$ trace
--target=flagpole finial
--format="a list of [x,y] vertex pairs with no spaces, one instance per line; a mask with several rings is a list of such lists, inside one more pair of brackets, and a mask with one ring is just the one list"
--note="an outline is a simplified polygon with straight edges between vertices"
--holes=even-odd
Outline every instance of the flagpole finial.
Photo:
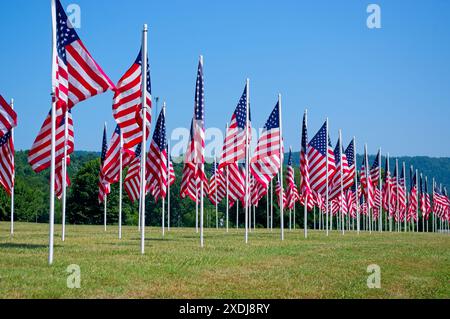
[[199,58],[200,64],[203,65],[204,58],[203,55],[200,55]]
[[148,25],[147,24],[143,24],[143,31],[146,32],[148,31]]

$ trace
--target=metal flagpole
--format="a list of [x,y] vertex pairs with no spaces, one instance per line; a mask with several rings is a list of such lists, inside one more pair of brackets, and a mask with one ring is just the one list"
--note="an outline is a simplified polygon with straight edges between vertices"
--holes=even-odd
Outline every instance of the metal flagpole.
[[329,236],[329,189],[328,191],[329,185],[329,165],[328,146],[329,137],[328,128],[328,117],[326,120],[326,146],[325,148],[326,152],[325,157],[326,155],[326,194],[325,198],[326,202],[326,235]]
[[66,190],[67,184],[66,186],[67,176],[67,160],[68,128],[68,111],[66,110],[65,114],[65,118],[64,145],[64,156],[62,160],[62,171],[63,175],[62,182],[62,192],[63,190],[62,199],[62,240],[64,243],[65,239],[65,232],[66,210]]
[[[408,197],[407,195],[406,182],[406,165],[404,161],[403,163],[403,168],[404,184],[404,188],[403,186],[405,197],[405,205],[404,222],[404,231],[407,232],[407,210],[408,206],[406,205]],[[412,165],[411,167],[411,174],[412,172]]]
[[356,157],[356,139],[357,138],[353,137],[354,156],[353,163],[354,161],[355,171],[355,196],[356,204],[357,224],[357,234],[360,234],[360,208],[359,204],[358,185],[358,173]]
[[197,181],[195,181],[196,195],[196,233],[199,233],[199,201],[198,199],[199,195]]
[[382,216],[383,216],[382,197],[382,184],[381,167],[382,163],[381,148],[380,146],[379,152],[379,156],[378,160],[379,166],[379,217],[378,215],[379,221],[379,232],[383,232],[382,227],[383,229],[383,221]]
[[246,98],[247,96],[246,103],[246,134],[245,132],[246,140],[246,151],[245,172],[246,170],[245,179],[245,234],[245,243],[248,243],[248,233],[249,227],[248,223],[249,205],[249,145],[250,147],[249,138],[249,80],[247,77],[246,84]]
[[168,172],[167,174],[168,178],[168,182],[167,201],[167,214],[168,218],[167,223],[167,228],[169,232],[170,230],[170,222],[171,212],[170,207],[171,209],[170,194],[171,185],[170,180],[170,163],[171,157],[170,138],[168,141],[168,163],[167,168]]
[[[391,206],[391,184],[390,184],[392,180],[390,180],[387,188],[388,196],[388,206],[389,224],[389,231],[392,232],[392,225]],[[387,153],[387,168],[389,172],[389,178],[391,178],[390,173],[390,155],[391,154]],[[385,181],[386,184],[389,181]]]
[[123,185],[122,187],[123,177],[123,173],[122,169],[123,163],[123,136],[121,130],[120,133],[120,141],[119,166],[120,164],[119,171],[119,220],[119,224],[118,235],[119,239],[122,239],[122,191]]
[[56,87],[55,88],[56,72],[56,40],[56,7],[55,0],[51,0],[52,20],[52,90],[51,94],[52,98],[51,119],[51,157],[50,180],[50,200],[49,223],[49,252],[48,261],[51,266],[53,264],[54,236],[54,210],[55,200],[54,198],[55,192],[54,188],[55,184],[55,146],[56,124],[56,97],[55,93]]
[[368,159],[367,148],[367,144],[365,144],[365,172],[366,178],[367,196],[368,200],[367,201],[368,215],[369,233],[373,232],[372,231],[371,222],[371,212],[370,214],[371,208],[370,201],[369,199],[371,195],[370,196],[369,187],[369,177],[370,179],[368,166],[369,164]]
[[270,218],[269,215],[269,193],[267,193],[266,196],[266,226],[268,230],[270,228],[269,219]]
[[[105,194],[104,197],[104,230],[106,233],[107,229],[107,194]],[[107,130],[107,124],[105,121],[104,127],[105,133]]]
[[401,231],[400,230],[399,226],[400,222],[399,203],[399,185],[398,180],[399,182],[400,173],[398,167],[398,159],[396,159],[396,170],[397,174],[396,179],[396,211],[395,215],[397,216],[396,224],[397,228],[397,232]]
[[[416,226],[416,232],[419,232],[419,193],[418,190],[416,195],[418,200],[417,199],[416,213],[416,217],[417,221]],[[417,191],[419,186],[418,181],[418,171],[416,168],[416,185]]]
[[271,201],[270,208],[270,228],[272,232],[273,230],[273,179],[271,179],[270,184],[270,203]]
[[215,170],[214,180],[215,178],[215,188],[216,186],[215,193],[215,200],[216,218],[216,229],[220,228],[219,227],[218,220],[218,189],[217,172],[217,159],[215,156],[214,160]]
[[141,98],[142,112],[142,119],[143,123],[142,128],[142,141],[141,164],[140,188],[141,210],[141,237],[141,254],[145,254],[145,216],[146,180],[146,149],[147,113],[147,106],[146,102],[147,94],[147,35],[148,29],[147,24],[143,24],[142,41],[142,52],[141,63],[142,69],[141,86],[142,94]]
[[[203,249],[204,245],[204,182],[201,178],[200,181],[200,240],[201,246]],[[203,57],[201,54],[200,59],[200,63],[203,69]],[[201,163],[201,171],[204,172],[204,163]],[[202,158],[204,158],[204,150],[202,146]],[[204,97],[199,97],[202,98]]]
[[431,210],[432,210],[432,231],[434,234],[435,230],[435,221],[434,204],[434,200],[435,200],[434,196],[435,184],[435,180],[433,176],[432,183],[432,202],[433,202]]
[[[166,196],[162,197],[162,214],[161,219],[162,223],[162,237],[166,236],[165,235],[165,197]],[[163,107],[162,111],[164,115],[164,119],[165,118],[165,114],[166,102],[163,102]],[[166,168],[168,171],[168,164]],[[169,177],[168,173],[167,176],[168,177]]]
[[[307,212],[308,200],[308,196],[305,196],[304,201],[304,234],[305,240],[308,236],[307,219]],[[306,108],[304,114],[305,122],[305,126],[307,130],[307,109]],[[304,151],[304,156],[307,156],[307,151],[308,145],[306,145],[306,149]],[[315,206],[314,208],[314,230],[315,228]],[[301,177],[301,179],[303,178],[305,177]]]
[[281,186],[280,195],[280,213],[281,235],[281,240],[284,240],[284,204],[283,195],[284,191],[283,182],[283,159],[284,157],[282,145],[283,144],[282,123],[282,105],[281,94],[278,95],[279,116],[279,120],[280,140],[279,148],[280,156],[280,188]]
[[[229,173],[228,164],[226,167],[226,231],[228,234],[229,230]],[[226,132],[228,129],[228,122],[226,126]]]
[[256,230],[256,206],[253,206],[253,229]]
[[239,229],[239,199],[237,199],[236,202],[236,229]]
[[[11,218],[10,231],[10,235],[13,236],[14,234],[14,202],[15,178],[15,152],[13,152],[12,157],[12,162],[14,166],[14,168],[12,176],[11,198]],[[11,139],[14,144],[14,128],[12,128],[11,131]],[[11,99],[11,108],[14,109],[14,99]]]
[[339,144],[340,164],[340,201],[341,221],[341,225],[342,235],[346,234],[345,233],[344,222],[344,214],[342,210],[343,206],[343,176],[342,155],[343,150],[342,145],[342,131],[340,128],[339,133]]

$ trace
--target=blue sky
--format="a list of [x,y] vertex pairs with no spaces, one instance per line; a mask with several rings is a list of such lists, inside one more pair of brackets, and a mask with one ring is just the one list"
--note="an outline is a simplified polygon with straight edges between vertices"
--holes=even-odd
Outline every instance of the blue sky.
[[[149,49],[153,94],[167,101],[167,118],[169,131],[177,127],[188,127],[192,116],[196,67],[199,54],[203,54],[205,59],[206,126],[223,128],[229,120],[242,92],[246,76],[251,79],[252,120],[255,126],[262,126],[274,105],[279,91],[283,96],[283,123],[286,145],[298,150],[300,142],[300,123],[304,109],[308,108],[310,138],[328,116],[330,121],[330,133],[334,144],[342,127],[345,145],[356,135],[360,154],[365,141],[371,154],[379,147],[395,156],[408,155],[450,156],[450,40],[450,22],[447,15],[450,10],[450,0],[421,1],[286,1],[234,1],[62,0],[63,7],[75,2],[81,9],[81,28],[78,33],[92,55],[115,83],[134,60],[139,50],[142,24],[149,23]],[[0,93],[8,99],[14,96],[20,124],[15,132],[17,149],[29,149],[49,108],[51,40],[50,0],[16,0],[0,2],[0,30],[2,41],[0,53]],[[112,92],[108,92],[76,106],[74,112],[76,149],[100,151],[103,122],[108,121],[110,134],[114,125],[111,110]],[[381,6],[382,29],[368,30],[366,8],[372,2]]]

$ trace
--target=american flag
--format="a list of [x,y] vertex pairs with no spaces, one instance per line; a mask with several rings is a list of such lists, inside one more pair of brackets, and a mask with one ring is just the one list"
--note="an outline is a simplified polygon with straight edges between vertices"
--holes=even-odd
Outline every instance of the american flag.
[[346,195],[348,211],[349,215],[353,218],[357,217],[356,216],[357,208],[357,203],[356,188],[354,184],[350,189],[347,190]]
[[219,203],[225,198],[226,194],[226,183],[224,174],[222,169],[219,168],[219,164],[217,162],[211,166],[211,176],[209,181],[208,194],[209,199],[214,206]]
[[297,187],[295,183],[295,172],[292,163],[292,149],[290,149],[289,154],[288,162],[286,179],[287,181],[287,187],[286,191],[287,195],[287,207],[292,210],[295,204],[300,198]]
[[[142,142],[142,83],[142,50],[133,64],[127,72],[122,77],[119,81],[114,95],[112,108],[114,117],[116,122],[121,128],[123,136],[123,145],[125,149],[131,149]],[[151,123],[151,110],[152,106],[151,87],[150,68],[147,62],[147,90],[146,94],[147,118],[147,124],[149,129]],[[149,133],[147,128],[147,138]]]
[[309,162],[310,174],[310,180],[311,188],[317,193],[326,196],[327,174],[327,156],[328,158],[328,183],[330,188],[332,179],[336,171],[336,167],[334,153],[329,138],[327,135],[328,128],[327,127],[328,122],[326,122],[310,142],[307,152]]
[[375,188],[378,185],[380,176],[381,176],[381,165],[380,167],[381,161],[381,153],[379,150],[378,153],[374,160],[373,164],[370,170],[370,175],[372,182]]
[[280,125],[279,103],[277,103],[267,121],[260,137],[250,164],[250,169],[253,177],[267,189],[270,182],[277,173],[281,166],[282,148]]
[[168,174],[169,176],[169,185],[171,186],[175,183],[176,179],[175,171],[174,168],[172,160],[169,158],[168,162],[169,170]]
[[[63,177],[64,179],[63,164],[64,160],[63,160],[56,162],[55,169],[55,194],[58,199],[61,199],[63,194]],[[67,172],[67,168],[70,164],[70,156],[67,156],[66,161],[66,188],[71,186],[71,182]]]
[[419,181],[419,190],[420,208],[421,212],[422,210],[422,215],[425,216],[427,208],[426,203],[426,194],[424,190],[424,179],[422,174],[420,174]]
[[103,174],[103,166],[105,161],[108,148],[107,140],[106,123],[105,125],[103,134],[102,145],[102,149],[100,162],[100,167],[99,182],[98,184],[99,188],[99,192],[98,197],[99,203],[102,203],[110,192],[110,183],[107,182],[104,175]]
[[300,167],[301,181],[300,186],[301,198],[301,202],[304,206],[306,200],[307,204],[309,210],[313,208],[314,203],[314,199],[311,188],[310,184],[309,169],[309,160],[307,154],[308,143],[307,122],[307,112],[305,111],[303,118],[302,131],[302,135],[300,155]]
[[355,158],[355,142],[356,141],[352,140],[344,152],[345,154],[348,166],[348,174],[345,175],[343,185],[344,183],[344,189],[347,189],[353,186],[355,182],[356,167]]
[[55,0],[55,10],[54,15],[56,19],[56,58],[53,77],[53,85],[55,89],[55,93],[57,105],[57,118],[63,116],[67,108],[71,108],[78,103],[89,98],[104,92],[109,89],[114,90],[115,86],[89,53],[71,24],[59,0]]
[[428,220],[431,212],[431,200],[430,195],[428,191],[428,179],[429,178],[425,177],[424,187],[425,201],[425,210],[423,211],[425,216],[424,216],[426,220]]
[[[51,110],[48,114],[34,143],[28,154],[28,161],[32,168],[36,173],[40,172],[50,167],[51,163],[51,128],[52,124],[51,117]],[[55,151],[55,159],[56,163],[60,162],[64,157],[65,137],[65,128],[66,122],[64,116],[57,119],[56,124]],[[69,155],[74,151],[74,136],[73,123],[71,111],[68,111],[68,130],[67,153]]]
[[[331,190],[330,195],[330,199],[333,199],[340,195],[341,189],[341,181],[342,183],[342,190],[343,192],[349,188],[353,184],[354,180],[349,167],[347,156],[342,147],[342,142],[343,141],[339,140],[334,150],[334,156],[336,163],[336,172],[333,177]],[[341,162],[342,164],[342,175],[341,172]]]
[[[227,129],[226,136],[224,142],[222,156],[220,161],[219,168],[223,168],[226,166],[244,159],[246,154],[246,136],[247,134],[245,128],[247,124],[247,85],[246,85],[236,108],[232,116],[230,125]],[[249,143],[250,143],[251,127],[250,123],[251,119],[249,109],[248,132]]]
[[201,56],[200,59],[197,74],[194,111],[194,116],[191,123],[190,138],[187,150],[185,156],[185,160],[181,185],[180,192],[182,198],[188,196],[195,199],[199,197],[194,194],[201,192],[196,192],[202,182],[205,187],[208,183],[204,169],[205,157],[204,159],[205,139],[205,116],[204,93],[203,60]]
[[152,193],[156,201],[160,198],[165,198],[167,193],[168,177],[168,164],[167,143],[166,132],[165,109],[164,107],[160,113],[157,121],[147,157],[146,163],[146,179]]
[[414,172],[412,166],[410,169],[410,177],[411,185],[409,197],[408,216],[407,214],[408,221],[412,219],[417,220],[418,199],[418,192],[417,177],[416,172]]
[[392,181],[389,164],[389,160],[387,156],[386,158],[385,163],[385,171],[384,178],[385,182],[383,186],[382,193],[382,204],[384,209],[388,212],[391,217],[393,213],[393,206],[392,206],[390,201],[390,197],[392,197]]
[[124,188],[127,193],[130,200],[133,203],[139,199],[140,191],[140,186],[141,154],[141,144],[138,144],[135,149],[134,158],[130,164],[128,170],[127,175],[124,181]]
[[14,186],[14,172],[15,168],[14,159],[14,145],[12,137],[11,131],[7,132],[7,133],[0,137],[0,183],[9,195],[11,195],[12,189]]
[[407,196],[406,191],[406,180],[405,176],[406,176],[405,166],[403,166],[402,172],[399,181],[398,185],[399,185],[398,193],[399,199],[398,198],[399,204],[399,216],[400,216],[402,220],[406,212],[407,205],[406,200]]
[[0,138],[1,138],[10,132],[10,130],[17,126],[17,115],[16,113],[11,106],[4,99],[0,94]]
[[[278,197],[278,204],[280,204],[280,196],[282,189],[279,176],[278,177],[275,187],[275,192]],[[283,189],[282,197],[283,203],[286,203],[287,199],[286,197],[286,193]],[[285,204],[282,205],[285,206]]]
[[374,189],[371,178],[370,177],[370,173],[368,177],[367,174],[367,170],[368,164],[367,153],[365,153],[361,169],[361,185],[363,193],[365,197],[366,202],[372,209],[374,206]]
[[228,172],[228,177],[229,185],[228,183],[229,192],[229,196],[232,202],[235,202],[239,200],[243,200],[245,195],[245,179],[240,170],[239,167],[238,163],[233,163],[227,166]]
[[125,149],[121,147],[120,140],[121,130],[119,126],[117,125],[110,140],[110,144],[108,148],[102,170],[106,180],[108,183],[113,184],[119,182],[120,176],[120,155],[122,152],[122,170],[126,168],[131,162],[134,158],[134,150]]

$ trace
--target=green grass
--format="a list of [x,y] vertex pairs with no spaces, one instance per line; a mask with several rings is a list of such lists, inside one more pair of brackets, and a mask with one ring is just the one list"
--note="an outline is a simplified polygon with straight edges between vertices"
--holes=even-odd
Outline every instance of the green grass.
[[[261,229],[250,234],[249,245],[244,245],[244,234],[242,230],[232,230],[227,235],[224,230],[205,229],[205,249],[200,249],[198,236],[193,229],[172,229],[163,240],[159,228],[147,228],[146,255],[140,255],[140,239],[136,227],[124,227],[124,237],[120,242],[117,238],[117,226],[109,226],[106,234],[101,226],[68,226],[65,244],[60,239],[60,226],[56,225],[55,242],[55,264],[50,267],[47,263],[48,224],[16,224],[16,234],[12,240],[9,236],[9,223],[0,223],[0,298],[450,298],[450,236],[440,234],[384,233],[362,234],[348,233],[343,236],[335,231],[327,238],[324,233],[311,231],[308,240],[304,240],[302,230],[287,231],[284,243],[280,241],[279,230],[269,231]],[[67,276],[66,269],[71,263],[81,266],[81,289],[68,289],[66,285]],[[367,266],[374,263],[381,267],[381,289],[367,289]]]

